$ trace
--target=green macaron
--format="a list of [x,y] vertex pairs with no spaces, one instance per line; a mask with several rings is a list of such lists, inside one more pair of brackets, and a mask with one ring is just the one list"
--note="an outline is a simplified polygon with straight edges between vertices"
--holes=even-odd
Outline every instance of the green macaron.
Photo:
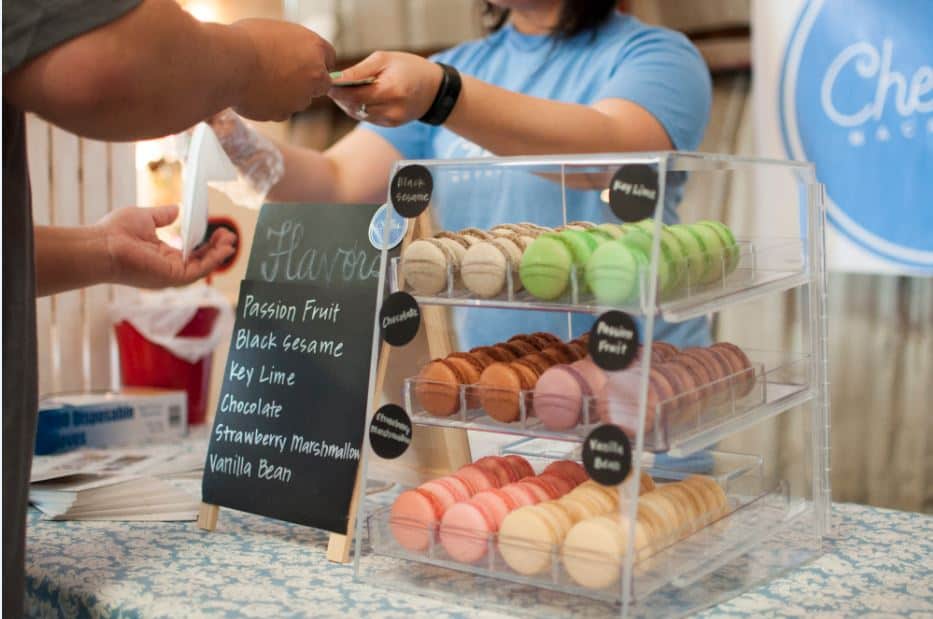
[[730,274],[737,268],[740,256],[740,249],[733,233],[729,227],[722,223],[717,221],[706,220],[706,221],[697,222],[696,226],[703,226],[712,227],[719,235],[725,247],[724,253],[725,261],[726,275]]
[[611,223],[601,223],[596,226],[596,229],[604,232],[614,239],[620,238],[623,234],[623,231],[620,225]]
[[585,272],[586,283],[593,293],[598,303],[610,305],[617,305],[632,301],[635,297],[638,290],[638,280],[639,266],[635,251],[622,242],[609,242],[602,245],[595,250],[587,264]]
[[724,274],[724,266],[725,262],[724,257],[727,249],[725,243],[720,235],[714,227],[710,226],[695,224],[690,224],[689,228],[701,241],[706,248],[709,256],[709,262],[706,270],[697,282],[700,284],[708,284],[720,281]]
[[519,276],[525,289],[536,298],[544,300],[553,300],[565,293],[569,284],[571,270],[574,260],[572,252],[565,240],[555,233],[546,233],[537,237],[524,251],[519,268]]
[[585,280],[583,276],[584,269],[591,255],[599,245],[593,236],[584,231],[570,229],[566,229],[558,233],[559,238],[565,243],[570,250],[578,277],[578,285],[581,290],[585,290]]
[[693,288],[700,284],[704,276],[710,267],[710,257],[705,243],[701,235],[697,234],[692,227],[682,224],[675,224],[666,228],[678,239],[686,251],[686,277],[682,285]]

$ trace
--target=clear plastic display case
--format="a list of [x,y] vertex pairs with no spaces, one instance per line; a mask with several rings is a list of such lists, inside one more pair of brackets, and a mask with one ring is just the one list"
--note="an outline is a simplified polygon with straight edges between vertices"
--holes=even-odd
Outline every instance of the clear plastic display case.
[[[392,463],[365,454],[361,479],[383,478],[397,484],[358,503],[354,574],[379,585],[530,616],[679,616],[719,602],[815,557],[830,529],[829,417],[827,389],[823,191],[808,163],[674,152],[400,162],[392,174],[389,202],[410,219],[414,231],[395,258],[385,249],[382,299],[407,291],[418,304],[431,347],[384,345],[379,323],[374,330],[374,354],[404,356],[404,363],[383,359],[370,384],[371,411],[388,402],[403,407],[416,429],[409,450],[438,453],[454,433],[470,433],[473,454],[443,468],[411,453]],[[765,299],[780,294],[801,318],[786,350],[756,350],[754,341],[699,342],[706,319],[731,306]],[[702,211],[691,185],[752,187],[763,182],[785,189],[786,205],[782,212],[757,212],[746,229],[683,217],[677,226],[675,213]],[[628,439],[631,470],[621,483],[607,486],[577,477],[581,468],[555,462],[581,462],[597,427],[619,427]],[[639,348],[626,367],[614,369],[594,353],[592,322],[614,309],[634,318]],[[388,364],[404,374],[400,389],[383,392],[379,375]],[[768,325],[748,324],[749,334]],[[390,238],[390,217],[383,238]]]

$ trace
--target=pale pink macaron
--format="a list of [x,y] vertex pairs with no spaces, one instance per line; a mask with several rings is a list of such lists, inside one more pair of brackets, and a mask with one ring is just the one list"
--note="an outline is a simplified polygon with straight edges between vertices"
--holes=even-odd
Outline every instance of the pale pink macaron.
[[539,502],[551,500],[555,498],[552,494],[551,487],[541,482],[535,477],[531,476],[522,479],[518,484],[526,488],[535,495],[538,501]]
[[446,485],[442,484],[437,480],[433,480],[420,485],[418,488],[431,494],[440,504],[443,512],[458,501],[454,493]]
[[414,551],[422,551],[428,548],[434,533],[434,528],[438,523],[444,513],[443,505],[433,494],[420,488],[416,488],[402,493],[397,497],[390,512],[390,529],[397,542],[405,548]]
[[454,476],[462,480],[472,487],[476,493],[478,492],[499,486],[498,478],[491,472],[480,466],[473,464],[469,464],[459,469]]
[[533,398],[535,414],[545,427],[554,430],[565,430],[575,427],[580,421],[584,396],[590,395],[590,387],[579,372],[569,365],[557,365],[550,368],[540,376],[535,386]]
[[467,502],[457,503],[445,512],[441,521],[439,531],[439,537],[441,544],[451,558],[459,562],[470,563],[476,562],[486,555],[489,545],[490,534],[494,533],[497,529],[495,517],[489,510],[487,506],[471,499]]
[[520,506],[533,505],[541,501],[540,496],[527,486],[520,483],[512,483],[500,489],[510,496]]
[[434,481],[446,487],[454,496],[457,502],[468,500],[475,492],[462,480],[451,475],[436,479]]
[[557,486],[552,483],[548,478],[542,478],[540,475],[535,477],[524,478],[521,482],[539,487],[546,493],[549,499],[555,499],[560,498],[561,494]]
[[499,489],[494,489],[480,492],[472,498],[473,502],[483,505],[494,518],[494,525],[496,532],[509,512],[518,507],[518,503],[508,494]]

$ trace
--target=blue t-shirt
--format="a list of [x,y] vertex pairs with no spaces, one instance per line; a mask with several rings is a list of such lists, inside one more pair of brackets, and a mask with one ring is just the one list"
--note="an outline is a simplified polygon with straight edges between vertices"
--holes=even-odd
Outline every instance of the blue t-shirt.
[[[647,26],[630,16],[615,12],[600,28],[560,41],[549,36],[523,34],[508,25],[484,39],[468,42],[436,55],[433,59],[454,66],[462,73],[515,92],[556,101],[590,105],[609,98],[629,100],[646,109],[662,124],[676,149],[695,150],[702,140],[711,104],[711,87],[708,69],[693,45],[681,34],[666,29]],[[444,229],[457,230],[468,227],[486,229],[501,223],[529,221],[548,226],[563,224],[562,202],[566,204],[567,220],[615,221],[599,194],[601,189],[561,191],[559,182],[535,174],[466,167],[435,172],[433,202],[451,205],[435,210]],[[566,314],[521,312],[512,310],[458,309],[453,317],[463,348],[503,341],[518,332],[545,331],[568,335]],[[413,122],[397,128],[364,125],[390,142],[405,159],[456,159],[492,156],[487,150],[442,127]],[[707,345],[710,336],[705,318],[678,324],[656,323],[655,336],[679,345]],[[668,179],[664,218],[669,224],[678,221],[675,209],[680,200],[685,177],[672,173]],[[574,315],[571,330],[574,337],[591,326],[592,316]]]

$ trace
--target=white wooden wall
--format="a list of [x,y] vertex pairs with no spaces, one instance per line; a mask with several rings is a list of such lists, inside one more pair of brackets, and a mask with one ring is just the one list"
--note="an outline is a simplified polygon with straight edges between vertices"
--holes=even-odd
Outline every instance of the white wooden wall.
[[[136,204],[135,147],[132,143],[111,144],[80,138],[30,115],[27,121],[27,139],[35,225],[73,226],[94,223],[112,209]],[[39,382],[40,396],[52,393],[109,389],[114,385],[117,373],[112,348],[112,332],[106,308],[117,292],[110,284],[39,299],[37,303]]]

